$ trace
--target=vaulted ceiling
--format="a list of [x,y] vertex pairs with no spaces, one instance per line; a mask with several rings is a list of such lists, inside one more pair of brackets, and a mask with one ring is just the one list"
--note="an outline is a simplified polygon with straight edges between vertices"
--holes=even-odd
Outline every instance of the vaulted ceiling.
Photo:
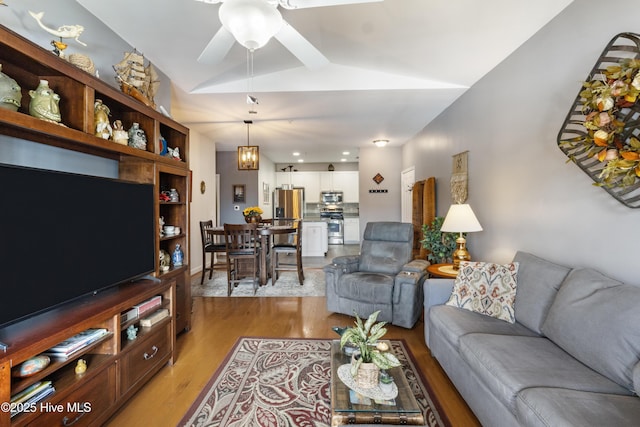
[[[389,139],[389,146],[400,146],[413,137],[461,95],[567,6],[572,0],[513,1],[508,0],[388,0],[357,4],[293,9],[279,8],[284,20],[327,58],[328,64],[310,70],[275,38],[254,52],[252,73],[247,49],[235,42],[221,62],[210,64],[198,62],[198,57],[221,26],[218,16],[219,5],[193,0],[162,1],[152,0],[76,0],[165,73],[173,83],[172,115],[176,120],[214,140],[222,152],[247,143],[247,129],[244,120],[251,120],[250,137],[252,145],[260,145],[262,153],[278,164],[296,161],[291,153],[298,150],[305,162],[336,162],[343,157],[356,162],[359,148],[372,146],[373,139]],[[318,0],[288,0],[293,4],[322,3]],[[258,99],[258,104],[246,104],[248,92]]]

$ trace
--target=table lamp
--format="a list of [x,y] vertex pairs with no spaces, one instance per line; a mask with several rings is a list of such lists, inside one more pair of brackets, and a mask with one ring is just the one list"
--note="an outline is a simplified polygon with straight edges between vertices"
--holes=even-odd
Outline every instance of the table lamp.
[[462,233],[482,231],[482,227],[478,221],[469,204],[452,204],[441,227],[441,232],[448,232],[461,233],[456,240],[457,247],[452,256],[454,265],[454,270],[458,270],[461,261],[471,261],[470,255],[466,248],[466,240]]

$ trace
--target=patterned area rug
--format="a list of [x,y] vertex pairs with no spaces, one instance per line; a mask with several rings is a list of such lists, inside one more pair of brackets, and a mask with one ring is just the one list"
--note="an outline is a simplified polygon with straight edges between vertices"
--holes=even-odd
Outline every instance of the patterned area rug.
[[[241,337],[178,425],[187,426],[227,427],[232,426],[271,427],[300,426],[319,427],[330,426],[331,421],[330,400],[330,370],[331,340],[247,338]],[[438,412],[438,405],[430,394],[428,385],[416,368],[414,359],[402,340],[391,340],[393,351],[401,361],[409,383],[413,389],[418,403],[424,411],[426,424],[432,427],[450,426],[448,420],[441,418],[442,411]]]
[[[304,268],[304,274],[305,278],[303,287],[299,284],[296,272],[282,272],[279,277],[274,286],[273,286],[270,278],[266,285],[260,287],[254,295],[253,286],[250,280],[241,282],[237,287],[232,290],[231,296],[236,297],[256,297],[254,296],[276,297],[325,296],[325,275],[323,269],[318,269]],[[200,276],[196,275],[192,280],[192,296],[195,297],[201,296],[206,297],[227,297],[227,281],[226,270],[214,270],[212,280],[206,282],[200,286]]]

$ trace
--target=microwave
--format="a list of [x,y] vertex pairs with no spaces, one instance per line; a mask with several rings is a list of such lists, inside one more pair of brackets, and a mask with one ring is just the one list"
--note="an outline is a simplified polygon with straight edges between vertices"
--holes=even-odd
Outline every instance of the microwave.
[[343,202],[343,192],[341,191],[322,191],[320,195],[320,200],[322,204],[342,204]]

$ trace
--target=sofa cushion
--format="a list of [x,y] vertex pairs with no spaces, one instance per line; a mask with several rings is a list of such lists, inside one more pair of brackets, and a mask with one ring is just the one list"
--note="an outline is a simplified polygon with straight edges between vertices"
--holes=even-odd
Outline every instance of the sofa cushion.
[[577,390],[619,394],[629,394],[629,392],[611,380],[590,369],[572,357],[548,339],[543,337],[512,336],[485,334],[467,334],[460,338],[460,354],[474,372],[494,395],[513,411],[515,411],[517,394],[522,390],[532,387],[551,387],[568,388]]
[[609,278],[594,270],[588,269],[579,269],[571,272],[561,287],[542,327],[542,331],[559,346],[586,365],[606,376],[629,390],[634,390],[633,370],[640,359],[640,287],[630,286]]
[[428,314],[429,318],[428,327],[436,329],[457,349],[459,348],[459,339],[463,336],[470,333],[483,333],[509,335],[537,336],[537,334],[518,323],[510,323],[491,317],[449,306],[443,305],[438,305],[430,308]]
[[342,275],[339,279],[337,290],[338,295],[341,297],[363,302],[372,303],[383,302],[381,303],[390,304],[392,300],[394,277],[389,275],[378,273],[355,272],[350,274]]
[[625,427],[637,427],[640,419],[640,398],[632,396],[596,393],[557,388],[530,388],[519,393],[516,400],[517,412],[517,417],[522,426],[531,427],[573,427],[578,426],[585,427],[589,426],[596,427],[608,426]]
[[482,262],[461,262],[458,274],[455,280],[453,291],[446,305],[457,307],[503,320],[511,323],[515,323],[514,309],[517,281],[518,263],[512,263],[504,265]]
[[519,251],[512,260],[519,263],[518,274],[518,284],[515,305],[515,316],[516,320],[539,334],[541,333],[541,327],[559,288],[571,269],[548,261],[528,253]]

